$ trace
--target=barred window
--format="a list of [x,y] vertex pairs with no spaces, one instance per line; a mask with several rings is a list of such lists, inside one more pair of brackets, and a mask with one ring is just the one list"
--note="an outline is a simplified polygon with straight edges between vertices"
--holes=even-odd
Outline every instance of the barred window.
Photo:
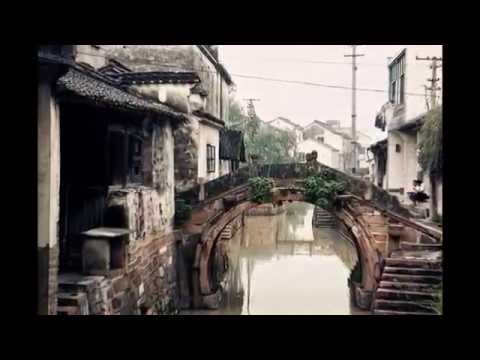
[[215,172],[215,147],[209,144],[207,144],[207,171],[208,173]]
[[389,84],[390,82],[389,91],[389,96],[390,102],[397,105],[399,104],[403,104],[405,100],[405,50],[389,65]]

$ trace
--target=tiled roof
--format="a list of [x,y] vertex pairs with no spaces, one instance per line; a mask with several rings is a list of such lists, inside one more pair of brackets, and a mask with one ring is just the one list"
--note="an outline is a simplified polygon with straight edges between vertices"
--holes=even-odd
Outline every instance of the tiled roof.
[[181,84],[188,83],[199,83],[200,79],[198,75],[194,72],[184,71],[174,71],[176,72],[168,71],[151,71],[149,72],[133,72],[123,73],[111,75],[118,79],[119,79],[122,84],[158,84],[181,83]]
[[281,120],[289,124],[298,129],[302,129],[303,128],[299,125],[286,118],[282,117],[278,117],[266,123],[270,123],[269,124],[277,120]]
[[424,113],[412,119],[405,123],[394,128],[388,129],[388,131],[404,131],[409,130],[416,129],[421,127],[425,120],[426,113]]
[[335,134],[343,137],[346,139],[353,139],[348,135],[346,134],[336,130],[327,124],[318,120],[315,120],[310,124],[306,126],[308,127],[314,124],[317,124],[325,128]]
[[108,63],[97,71],[108,76],[111,75],[116,75],[125,73],[132,72],[132,70],[120,62],[116,60],[112,59],[108,59]]
[[57,86],[60,92],[64,95],[69,95],[81,98],[88,102],[113,108],[122,110],[152,113],[163,115],[175,120],[182,121],[187,121],[188,119],[185,115],[163,104],[145,99],[140,95],[121,87],[109,78],[97,72],[86,69],[79,66],[74,66],[63,76],[57,82]]
[[200,110],[196,110],[192,112],[194,115],[211,121],[223,127],[225,126],[225,122],[222,120],[206,112]]

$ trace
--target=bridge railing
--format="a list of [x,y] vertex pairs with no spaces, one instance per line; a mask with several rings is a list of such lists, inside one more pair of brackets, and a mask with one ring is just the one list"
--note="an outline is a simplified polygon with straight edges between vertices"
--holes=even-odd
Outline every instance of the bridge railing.
[[[387,210],[389,210],[404,216],[408,216],[408,212],[399,202],[397,198],[386,191],[361,178],[350,175],[339,170],[334,169],[319,163],[313,168],[305,163],[284,163],[282,164],[271,164],[251,165],[240,168],[236,171],[220,177],[201,185],[197,185],[186,191],[177,194],[177,196],[187,201],[190,205],[195,206],[204,201],[208,200],[237,187],[247,184],[249,179],[256,176],[267,177],[278,179],[302,179],[320,172],[327,171],[333,174],[339,180],[343,181],[346,185],[346,191],[359,197],[370,201]],[[202,191],[203,186],[203,195],[201,200]]]

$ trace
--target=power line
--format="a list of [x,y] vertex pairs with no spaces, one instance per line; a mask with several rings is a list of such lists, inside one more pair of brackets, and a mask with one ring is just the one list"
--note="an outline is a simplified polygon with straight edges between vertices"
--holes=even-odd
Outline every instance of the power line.
[[[229,73],[233,77],[260,80],[290,84],[297,84],[311,86],[330,88],[349,90],[351,90],[354,88],[348,86],[336,85],[325,84],[305,81],[274,78],[266,77],[262,76],[252,75],[239,74]],[[216,74],[218,72],[206,70],[200,69],[182,68],[181,66],[166,64],[161,64],[162,67],[167,67],[180,68],[183,70],[198,72],[202,72]],[[360,88],[356,88],[357,91],[370,92],[383,93],[387,93],[388,91],[381,89]],[[106,59],[112,59],[104,55],[97,54],[93,54],[85,52],[77,51],[79,53],[95,56],[102,57]],[[424,94],[416,93],[405,93],[405,95],[416,96],[424,96]]]

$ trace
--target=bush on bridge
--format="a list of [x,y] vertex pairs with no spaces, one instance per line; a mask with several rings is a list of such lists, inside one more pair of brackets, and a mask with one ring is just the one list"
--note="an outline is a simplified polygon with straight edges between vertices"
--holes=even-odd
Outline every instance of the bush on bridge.
[[306,200],[317,205],[318,206],[326,209],[332,207],[334,201],[336,196],[345,190],[345,183],[337,180],[333,174],[329,173],[322,173],[318,175],[307,177],[304,183]]
[[263,177],[255,177],[250,179],[249,178],[249,183],[250,199],[255,202],[260,203],[268,203],[272,201],[272,190],[274,186],[274,182],[271,178]]

